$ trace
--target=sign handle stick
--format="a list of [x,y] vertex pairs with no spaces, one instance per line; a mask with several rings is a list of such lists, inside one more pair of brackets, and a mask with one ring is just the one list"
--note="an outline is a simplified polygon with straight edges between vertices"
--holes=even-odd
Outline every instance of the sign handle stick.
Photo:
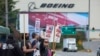
[[25,41],[26,43],[25,36],[25,15],[23,15],[24,19],[23,24],[24,22],[24,47],[25,45]]
[[[23,15],[24,21],[23,20],[24,25],[24,29],[23,27],[24,31],[24,37],[23,42],[24,40],[24,46],[26,46],[25,42],[26,44],[25,33],[25,14]],[[26,56],[25,52],[24,55],[25,56]]]
[[53,50],[55,51],[56,44],[55,39],[55,18],[54,20],[54,30],[53,41]]

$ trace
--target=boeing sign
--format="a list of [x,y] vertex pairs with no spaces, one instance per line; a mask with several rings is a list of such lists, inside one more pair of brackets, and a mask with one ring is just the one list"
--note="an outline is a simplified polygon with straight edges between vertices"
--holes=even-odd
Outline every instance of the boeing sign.
[[[32,0],[29,4],[28,2],[28,9],[32,12],[88,12],[88,4],[89,6],[88,1],[89,0],[78,0],[80,1],[69,0],[65,1],[67,0],[61,0],[57,1],[53,0],[34,0],[32,3]],[[82,7],[83,6],[85,7]]]
[[[42,3],[39,8],[37,8],[35,3],[33,2],[32,1],[31,5],[32,6],[31,9],[35,9],[44,8],[72,8],[76,5],[73,3],[68,4],[66,3]],[[33,7],[32,5],[33,4]]]
[[41,8],[72,8],[76,5],[72,3],[70,4],[65,3],[67,4],[64,3],[62,4],[63,3],[42,3],[40,7]]

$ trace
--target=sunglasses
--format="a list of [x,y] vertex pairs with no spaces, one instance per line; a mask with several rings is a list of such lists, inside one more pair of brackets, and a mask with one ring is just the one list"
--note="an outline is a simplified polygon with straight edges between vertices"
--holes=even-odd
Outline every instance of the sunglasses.
[[48,41],[44,41],[44,43],[50,43]]

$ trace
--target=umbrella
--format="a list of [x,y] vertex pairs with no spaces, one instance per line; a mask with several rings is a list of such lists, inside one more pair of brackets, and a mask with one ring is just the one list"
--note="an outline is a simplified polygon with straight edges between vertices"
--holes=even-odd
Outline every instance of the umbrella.
[[10,32],[9,28],[1,26],[0,27],[0,34],[5,34],[9,35],[10,33]]

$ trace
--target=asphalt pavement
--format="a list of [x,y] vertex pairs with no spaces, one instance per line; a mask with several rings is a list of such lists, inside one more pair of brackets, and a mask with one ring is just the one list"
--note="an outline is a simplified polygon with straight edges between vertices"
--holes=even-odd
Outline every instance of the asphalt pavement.
[[93,51],[91,52],[80,51],[76,52],[64,52],[61,50],[57,50],[56,52],[56,56],[97,56],[97,54],[96,54],[98,49],[100,46],[100,41],[92,41],[88,42],[84,42],[83,45],[85,49],[91,49]]
[[56,56],[96,56],[96,52],[80,52],[82,51],[74,52],[68,52],[56,51]]

